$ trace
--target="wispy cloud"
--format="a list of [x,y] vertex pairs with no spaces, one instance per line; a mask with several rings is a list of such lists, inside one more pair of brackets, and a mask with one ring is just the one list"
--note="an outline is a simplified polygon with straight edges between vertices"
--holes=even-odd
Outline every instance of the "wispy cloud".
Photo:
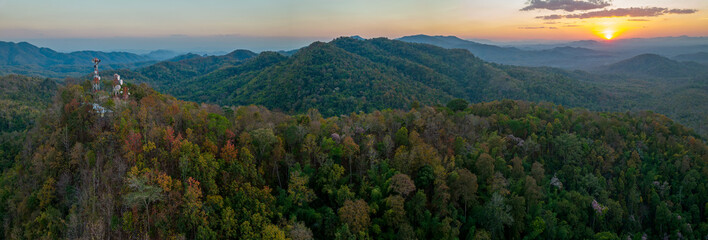
[[553,14],[555,15],[540,16],[536,17],[537,19],[552,20],[556,20],[564,18],[564,16],[563,15]]
[[528,11],[537,9],[556,10],[563,10],[568,12],[579,11],[577,10],[583,11],[597,9],[607,7],[611,5],[610,1],[602,0],[529,0],[526,7],[522,8],[521,11]]
[[617,17],[654,17],[661,16],[667,14],[691,14],[696,12],[699,10],[691,9],[671,9],[665,8],[653,7],[637,8],[633,7],[631,8],[625,8],[609,9],[596,11],[592,11],[578,14],[555,15],[540,16],[536,18],[547,20],[555,20],[564,18],[569,19],[581,19],[594,18]]
[[519,27],[519,29],[529,30],[538,29],[545,29],[545,27]]
[[627,21],[640,22],[644,22],[649,21],[651,20],[645,19],[627,19]]

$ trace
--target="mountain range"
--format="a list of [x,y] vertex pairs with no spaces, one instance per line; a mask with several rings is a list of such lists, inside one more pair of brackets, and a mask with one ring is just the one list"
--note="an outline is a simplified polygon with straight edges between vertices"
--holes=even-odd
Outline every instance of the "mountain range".
[[[708,102],[705,68],[697,63],[678,61],[654,54],[642,55],[583,71],[544,67],[524,67],[489,62],[478,56],[495,56],[494,52],[506,52],[509,56],[530,51],[475,43],[453,37],[435,37],[419,35],[403,39],[407,41],[426,39],[436,45],[466,44],[480,50],[447,49],[431,45],[379,38],[366,40],[360,37],[342,37],[327,43],[317,42],[295,51],[255,53],[247,50],[237,50],[221,56],[180,55],[164,61],[125,64],[118,68],[101,65],[102,75],[107,76],[118,73],[129,81],[147,83],[159,90],[173,95],[181,99],[225,105],[243,105],[256,104],[290,113],[301,113],[313,108],[318,109],[326,116],[388,108],[406,108],[420,104],[443,104],[454,98],[461,98],[473,102],[513,99],[551,102],[568,106],[607,111],[642,110],[646,109],[658,111],[692,127],[703,134],[706,130],[703,123],[708,121],[708,107],[703,104],[695,104],[689,108],[675,108],[684,101]],[[599,54],[595,50],[573,47],[558,47],[550,50],[534,50],[535,54],[553,56],[564,54],[569,58],[578,59],[578,55]],[[89,63],[76,67],[74,74],[89,80],[91,68]],[[122,53],[134,60],[145,59],[139,56]],[[53,52],[48,49],[33,52]],[[55,56],[68,56],[54,52]]]
[[708,75],[708,67],[694,62],[680,62],[655,54],[643,54],[610,65],[599,67],[596,71],[607,73],[623,74],[629,76],[652,78],[663,78],[690,77],[704,75]]
[[158,50],[142,55],[126,52],[79,51],[67,53],[58,52],[48,48],[41,48],[26,42],[21,42],[17,43],[0,41],[0,75],[11,74],[10,73],[28,75],[61,78],[69,76],[77,76],[82,75],[91,64],[91,59],[96,58],[101,59],[101,67],[105,69],[110,69],[133,68],[151,65],[160,61],[175,57],[180,54],[175,52],[166,50]]
[[502,45],[485,44],[473,41],[461,39],[454,36],[442,36],[415,35],[399,38],[398,40],[417,43],[424,43],[446,48],[458,48],[467,50],[486,61],[503,64],[523,66],[544,66],[555,67],[573,70],[575,69],[590,70],[642,54],[650,53],[669,57],[680,55],[685,58],[676,60],[687,61],[699,60],[696,62],[706,61],[705,56],[697,55],[701,51],[708,51],[708,38],[687,38],[625,39],[601,42],[592,40],[578,41],[563,43],[526,45],[522,44],[502,46]]
[[234,58],[232,54],[216,57],[196,58],[174,62],[162,62],[149,67],[119,72],[129,78],[148,83],[161,90],[183,99],[227,105],[257,104],[289,112],[303,112],[315,107],[328,116],[352,112],[389,108],[406,108],[415,103],[430,104],[440,104],[454,98],[463,98],[473,102],[499,100],[506,98],[556,102],[576,106],[591,106],[587,103],[599,103],[612,98],[609,94],[592,87],[591,83],[578,81],[546,71],[530,68],[500,65],[486,62],[465,50],[449,50],[425,44],[414,44],[381,38],[366,40],[343,37],[328,43],[317,42],[299,50],[290,57],[274,52],[264,52],[258,55],[241,49],[240,57]]

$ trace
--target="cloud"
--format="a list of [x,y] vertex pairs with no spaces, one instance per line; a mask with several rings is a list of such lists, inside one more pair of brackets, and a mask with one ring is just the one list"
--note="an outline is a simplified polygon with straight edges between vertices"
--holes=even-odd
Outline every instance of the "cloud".
[[693,9],[671,9],[666,13],[677,14],[691,14],[696,12],[699,10]]
[[519,29],[531,30],[536,29],[543,29],[546,27],[519,27]]
[[610,6],[610,1],[604,0],[529,0],[526,7],[522,8],[521,11],[528,11],[537,9],[558,10],[563,10],[568,12],[572,12],[577,10],[584,11],[602,8]]
[[555,20],[564,18],[564,16],[563,15],[559,15],[555,14],[553,15],[541,16],[535,17],[538,19],[551,20]]
[[699,10],[691,9],[672,9],[655,7],[651,7],[637,8],[633,7],[631,8],[624,8],[610,9],[595,11],[586,12],[586,13],[562,15],[554,15],[540,16],[535,18],[547,20],[555,20],[563,18],[570,19],[604,18],[607,17],[654,17],[661,16],[667,14],[691,14],[696,12]]
[[644,22],[649,21],[651,20],[645,19],[627,19],[627,21],[640,22]]
[[563,27],[572,27],[570,28],[575,27],[581,27],[581,25],[566,25]]

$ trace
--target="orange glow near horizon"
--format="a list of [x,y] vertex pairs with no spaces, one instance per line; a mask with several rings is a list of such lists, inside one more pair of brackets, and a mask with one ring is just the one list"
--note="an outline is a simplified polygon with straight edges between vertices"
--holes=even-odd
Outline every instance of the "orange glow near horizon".
[[617,38],[621,34],[631,28],[629,24],[622,19],[614,18],[607,18],[598,21],[591,25],[591,31],[597,36],[605,40],[612,40]]

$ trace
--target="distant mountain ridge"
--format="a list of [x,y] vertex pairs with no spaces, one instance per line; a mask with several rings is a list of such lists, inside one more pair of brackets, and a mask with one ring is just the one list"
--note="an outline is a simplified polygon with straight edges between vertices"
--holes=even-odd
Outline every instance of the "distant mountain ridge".
[[57,52],[48,48],[41,48],[25,42],[16,43],[10,42],[0,42],[0,65],[12,66],[23,65],[37,65],[41,66],[64,65],[70,65],[85,64],[95,57],[101,58],[104,64],[126,63],[130,63],[156,60],[149,57],[126,52],[108,52],[110,53],[95,51],[80,51],[68,53]]
[[556,47],[551,49],[535,50],[524,50],[514,47],[503,47],[466,40],[453,36],[440,36],[415,35],[398,38],[397,39],[405,42],[429,44],[445,48],[452,49],[456,48],[465,49],[483,60],[502,64],[537,67],[543,66],[556,67],[568,69],[590,69],[590,66],[599,66],[617,60],[616,56],[609,53],[578,47]]
[[637,77],[637,76],[654,78],[658,77],[663,78],[688,77],[692,77],[705,74],[708,74],[708,69],[704,66],[698,64],[694,62],[680,62],[655,54],[643,54],[606,66],[601,67],[597,70],[600,72],[614,74],[622,74]]
[[708,64],[708,52],[697,52],[699,53],[689,54],[684,54],[676,56],[672,59],[679,61],[691,61],[704,64]]
[[126,52],[77,51],[68,53],[57,52],[49,48],[38,47],[26,42],[21,42],[17,43],[0,41],[0,74],[9,74],[13,73],[27,75],[50,77],[63,78],[69,76],[78,76],[85,68],[90,67],[92,58],[98,58],[102,60],[101,65],[102,69],[132,68],[149,65],[176,55],[176,53],[165,50],[154,51],[148,54],[142,55]]

